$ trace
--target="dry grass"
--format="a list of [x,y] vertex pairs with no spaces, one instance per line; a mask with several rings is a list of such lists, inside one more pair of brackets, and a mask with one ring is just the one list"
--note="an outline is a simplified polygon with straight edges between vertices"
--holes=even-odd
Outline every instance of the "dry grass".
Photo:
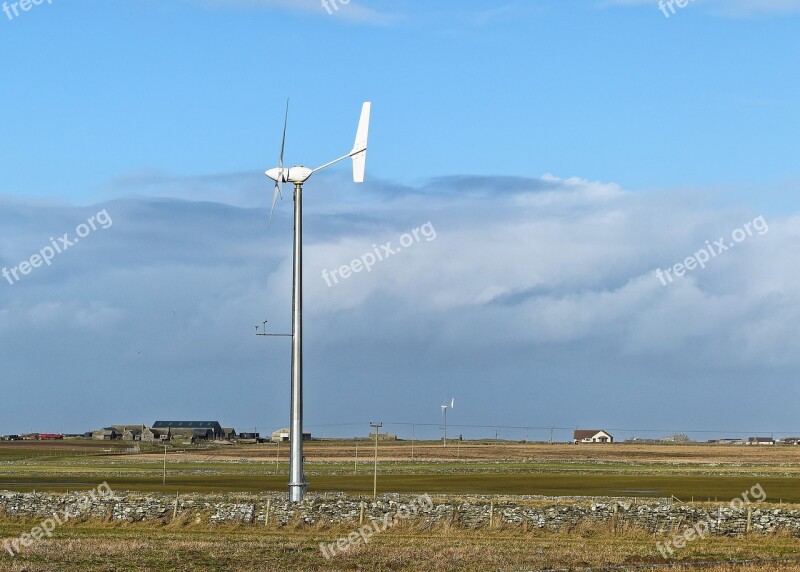
[[[435,442],[416,442],[413,448],[414,460],[435,461],[471,460],[476,461],[501,461],[528,460],[566,462],[612,462],[658,464],[706,464],[711,463],[761,465],[800,464],[800,447],[786,446],[753,446],[696,444],[686,445],[652,444],[603,444],[583,445],[528,443],[467,441],[460,444],[452,443],[446,448]],[[304,452],[309,462],[324,462],[350,460],[354,458],[357,443],[360,457],[367,459],[373,446],[370,441],[313,441],[304,444]],[[197,451],[188,451],[180,457],[187,460],[235,460],[244,458],[252,460],[273,460],[276,455],[276,445],[247,445]],[[383,461],[412,461],[412,446],[409,441],[386,441],[378,444]],[[288,456],[288,447],[283,445],[280,452],[281,459]],[[151,455],[156,459],[159,453],[156,448]]]
[[[76,523],[58,529],[54,538],[31,545],[15,558],[0,553],[0,571],[30,572],[79,571],[197,571],[307,570],[317,572],[340,570],[437,571],[536,570],[607,566],[619,566],[630,569],[664,562],[654,546],[658,538],[633,528],[614,532],[604,525],[583,525],[561,534],[511,527],[474,531],[443,525],[425,531],[406,523],[374,537],[371,543],[326,560],[319,550],[319,542],[331,543],[351,532],[352,527],[295,525],[284,527],[200,525],[188,514],[171,523],[122,524]],[[406,472],[380,475],[380,487],[417,486],[418,492],[467,494],[466,485],[482,488],[517,482],[533,492],[545,491],[550,479],[564,485],[574,481],[569,490],[588,491],[595,479],[625,483],[611,488],[640,488],[653,481],[673,490],[685,480],[688,495],[731,499],[760,480],[772,501],[795,489],[800,469],[800,448],[690,445],[609,445],[587,446],[474,442],[445,448],[436,443],[415,444],[412,463],[410,442],[380,443],[381,462],[394,459]],[[76,450],[68,443],[0,446],[0,459],[9,461],[0,472],[13,482],[41,476],[43,485],[58,478],[74,481],[83,478],[93,486],[107,476],[122,475],[130,482],[139,484],[149,479],[160,482],[160,453],[122,456],[104,454],[95,444]],[[231,480],[230,490],[250,490],[250,484],[263,491],[272,480],[285,490],[285,463],[276,476],[265,474],[278,448],[268,445],[211,448],[171,454],[171,487],[184,477],[186,490],[202,485],[223,488],[218,484]],[[699,569],[679,564],[734,560],[793,558],[800,553],[800,541],[786,534],[732,538],[708,538],[693,542],[678,554],[673,570]],[[306,458],[313,463],[330,463],[329,474],[313,474],[313,484],[329,482],[331,490],[343,490],[344,485],[372,489],[369,475],[342,473],[339,466],[350,468],[355,451],[353,442],[313,442],[306,445]],[[701,570],[753,572],[784,570],[800,572],[800,563],[738,565],[716,564]],[[16,537],[39,522],[0,518],[0,537]],[[516,475],[498,472],[520,462],[544,464],[548,471],[533,466]],[[492,464],[474,474],[464,474],[463,467]],[[359,443],[359,458],[370,452],[371,443]],[[255,464],[219,463],[243,459]],[[197,468],[209,471],[198,477],[192,475]],[[610,474],[597,476],[597,465]],[[287,448],[281,447],[284,462]]]
[[[605,526],[583,526],[569,533],[556,534],[512,528],[472,531],[442,525],[423,531],[413,524],[400,525],[374,537],[368,546],[357,546],[326,561],[319,549],[319,542],[331,543],[351,532],[350,527],[266,527],[197,525],[187,520],[166,525],[85,523],[61,528],[53,539],[37,543],[12,560],[9,556],[0,557],[0,570],[36,572],[70,570],[91,572],[221,570],[229,571],[276,570],[304,570],[322,572],[338,570],[423,571],[541,570],[614,565],[630,569],[648,564],[665,563],[656,550],[653,536],[636,529],[613,533]],[[679,562],[789,558],[798,553],[800,540],[776,534],[768,537],[712,538],[693,542],[677,555],[674,570],[693,569]],[[714,571],[733,570],[743,571],[800,570],[800,563],[736,565],[721,564],[701,569]],[[5,537],[31,529],[33,522],[6,521],[0,530]]]

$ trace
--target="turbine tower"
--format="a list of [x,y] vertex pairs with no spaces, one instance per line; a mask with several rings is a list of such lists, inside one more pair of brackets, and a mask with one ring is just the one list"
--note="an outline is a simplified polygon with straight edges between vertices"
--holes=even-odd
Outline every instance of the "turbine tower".
[[282,184],[291,183],[294,187],[293,287],[291,382],[290,433],[290,473],[289,492],[290,502],[302,502],[307,486],[303,470],[303,457],[302,352],[302,195],[303,185],[312,174],[348,158],[353,160],[353,178],[356,183],[363,183],[365,172],[367,144],[371,106],[370,101],[363,104],[354,147],[349,153],[314,169],[298,166],[284,168],[284,157],[286,134],[288,122],[288,100],[287,102],[282,142],[278,167],[266,171],[265,175],[275,182],[273,201],[269,222],[270,226],[277,199],[282,196]]

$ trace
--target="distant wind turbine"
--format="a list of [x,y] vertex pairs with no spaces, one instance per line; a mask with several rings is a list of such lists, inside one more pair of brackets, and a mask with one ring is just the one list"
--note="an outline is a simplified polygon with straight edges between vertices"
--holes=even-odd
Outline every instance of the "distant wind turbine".
[[444,404],[440,406],[442,410],[444,422],[444,431],[443,446],[447,446],[447,409],[454,409],[454,398],[452,398],[450,404]]

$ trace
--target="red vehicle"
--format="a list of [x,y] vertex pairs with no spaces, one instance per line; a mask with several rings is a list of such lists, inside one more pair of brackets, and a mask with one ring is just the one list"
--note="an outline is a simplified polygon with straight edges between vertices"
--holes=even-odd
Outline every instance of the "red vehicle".
[[63,440],[63,437],[64,438],[62,434],[43,434],[39,433],[39,439],[42,440]]

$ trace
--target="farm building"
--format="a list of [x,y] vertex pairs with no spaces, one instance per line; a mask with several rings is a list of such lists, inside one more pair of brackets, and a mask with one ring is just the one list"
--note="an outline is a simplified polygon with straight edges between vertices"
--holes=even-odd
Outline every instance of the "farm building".
[[573,436],[573,443],[613,443],[613,436],[609,433],[603,430],[583,430],[575,429]]
[[143,428],[139,427],[134,429],[127,429],[123,432],[122,439],[125,441],[140,441],[141,439],[142,429]]
[[132,425],[112,425],[111,428],[116,429],[119,434],[121,439],[128,441],[140,440],[139,439],[141,432],[144,427],[142,424],[136,424]]
[[192,429],[192,441],[207,441],[214,440],[215,437],[212,429],[209,428],[205,429]]
[[121,438],[122,434],[116,429],[112,427],[107,427],[93,432],[92,433],[92,439],[99,440],[115,440]]
[[169,438],[165,433],[163,436],[161,431],[149,428],[144,428],[140,435],[140,440],[143,442],[153,443],[157,443],[163,440],[167,440]]
[[[282,428],[272,433],[271,440],[273,442],[290,442],[290,428]],[[312,438],[310,433],[303,433],[303,441],[310,441]]]
[[236,438],[236,432],[234,428],[223,428],[222,431],[222,436],[224,439],[231,440]]
[[223,432],[221,425],[216,421],[156,421],[152,426],[152,430],[158,431],[163,435],[167,435],[167,439],[194,439],[213,440],[222,438]]

